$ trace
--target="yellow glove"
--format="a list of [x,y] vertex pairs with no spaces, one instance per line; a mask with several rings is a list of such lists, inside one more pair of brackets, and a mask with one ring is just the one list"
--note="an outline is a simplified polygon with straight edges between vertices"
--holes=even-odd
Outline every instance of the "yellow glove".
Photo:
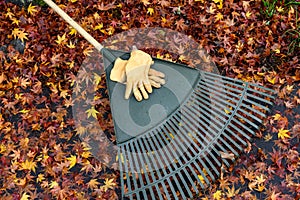
[[[111,69],[110,78],[113,82],[114,81],[121,83],[126,84],[126,76],[125,69],[126,65],[128,62],[128,60],[122,60],[121,58],[117,58],[114,64],[114,66],[112,70]],[[165,80],[163,79],[165,76],[163,73],[150,68],[149,71],[148,75],[149,81],[152,87],[159,88],[161,87],[161,85],[165,84]],[[147,93],[146,94],[147,96]]]

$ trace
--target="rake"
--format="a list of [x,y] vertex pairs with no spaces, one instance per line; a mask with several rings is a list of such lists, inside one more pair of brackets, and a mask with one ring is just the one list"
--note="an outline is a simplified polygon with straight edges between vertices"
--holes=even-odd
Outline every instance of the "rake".
[[43,0],[50,6],[103,54],[106,75],[106,79],[118,148],[118,159],[120,171],[120,180],[122,191],[122,198],[137,199],[184,199],[194,196],[201,189],[205,189],[220,176],[223,166],[229,167],[237,156],[238,157],[261,124],[274,99],[274,91],[256,84],[246,82],[195,69],[179,64],[155,58],[153,68],[166,74],[167,83],[158,90],[154,90],[149,99],[138,103],[132,96],[128,101],[123,98],[125,86],[110,80],[109,75],[117,56],[127,60],[131,54],[119,51],[106,49],[93,38],[54,3],[50,0]]

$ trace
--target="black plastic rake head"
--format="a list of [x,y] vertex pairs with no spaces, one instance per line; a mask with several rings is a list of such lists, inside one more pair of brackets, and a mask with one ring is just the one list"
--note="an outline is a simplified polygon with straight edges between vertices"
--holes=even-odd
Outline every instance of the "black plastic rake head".
[[[200,71],[181,65],[165,61],[154,59],[155,63],[153,67],[165,73],[167,78],[167,84],[158,90],[154,90],[149,99],[137,103],[134,98],[123,100],[125,86],[111,81],[107,78],[112,113],[119,150],[118,155],[121,178],[122,196],[131,199],[183,199],[194,196],[200,189],[204,189],[220,176],[220,170],[222,165],[230,166],[233,161],[221,156],[221,154],[239,156],[259,127],[268,110],[273,98],[273,90],[256,85],[206,72]],[[130,54],[114,51],[115,55],[128,58]],[[105,61],[108,66],[106,72],[108,78],[112,67],[109,61]]]

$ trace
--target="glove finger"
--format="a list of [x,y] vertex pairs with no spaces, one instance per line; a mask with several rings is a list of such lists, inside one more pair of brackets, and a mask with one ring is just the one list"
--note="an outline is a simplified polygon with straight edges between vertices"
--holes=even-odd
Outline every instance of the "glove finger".
[[149,97],[147,92],[146,91],[144,86],[142,82],[139,84],[139,88],[142,94],[144,99],[148,99]]
[[149,80],[149,81],[151,85],[152,86],[156,88],[160,88],[161,86],[162,85],[150,79]]
[[151,68],[150,69],[148,75],[151,76],[155,76],[163,78],[165,77],[165,74],[159,71],[155,70]]
[[129,99],[130,96],[132,91],[133,85],[133,83],[131,82],[127,82],[126,85],[125,95],[125,99]]
[[165,80],[162,78],[155,76],[149,76],[149,80],[151,80],[163,85],[164,83],[165,85]]
[[133,90],[133,93],[137,101],[141,101],[143,99],[141,93],[137,87],[136,86]]
[[148,93],[152,93],[152,87],[149,81],[149,79],[147,79],[143,81],[144,85],[144,86],[146,89]]

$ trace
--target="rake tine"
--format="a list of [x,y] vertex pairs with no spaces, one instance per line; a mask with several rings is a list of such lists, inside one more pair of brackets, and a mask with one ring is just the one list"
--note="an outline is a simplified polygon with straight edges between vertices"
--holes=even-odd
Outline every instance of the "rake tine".
[[[128,158],[130,165],[129,164],[131,171],[132,175],[136,174],[135,173],[133,162],[129,151],[128,154]],[[139,188],[137,187],[137,183],[135,178],[132,178],[133,183],[134,185],[134,189],[135,189]],[[126,143],[127,150],[128,149],[130,149],[128,145],[128,143]]]
[[[123,154],[121,154],[120,149],[121,148],[118,148],[118,156],[119,162],[120,172],[120,176],[121,188],[124,188],[124,183],[123,172],[122,165],[123,167],[122,160],[121,156],[123,156]],[[122,196],[124,196],[124,192],[122,189]],[[125,161],[124,162],[125,164]]]
[[[135,164],[135,166],[134,166],[136,169],[139,179],[139,180],[141,187],[144,187],[143,179],[141,174],[141,170],[139,169],[141,169],[138,162],[136,154],[138,153],[132,153],[133,161]],[[131,149],[133,150],[135,147],[133,143],[134,142],[130,142]],[[144,164],[143,167],[144,169]]]
[[123,154],[124,162],[125,170],[126,178],[128,189],[128,191],[132,191],[130,182],[130,178],[128,173],[128,169],[127,165],[128,166],[125,162],[127,162],[127,158],[125,152],[126,152],[124,148],[126,147],[123,145],[120,147],[122,148],[122,152],[124,152]]

